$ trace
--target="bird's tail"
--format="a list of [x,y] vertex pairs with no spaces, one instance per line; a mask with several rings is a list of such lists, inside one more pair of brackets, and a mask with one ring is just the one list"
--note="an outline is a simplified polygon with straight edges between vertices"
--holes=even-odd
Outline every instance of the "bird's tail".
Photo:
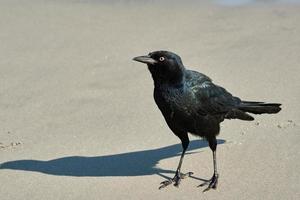
[[271,103],[259,102],[247,101],[243,101],[239,104],[238,109],[242,111],[251,113],[256,114],[262,114],[266,113],[268,114],[277,113],[281,110],[280,106],[282,105],[278,103]]

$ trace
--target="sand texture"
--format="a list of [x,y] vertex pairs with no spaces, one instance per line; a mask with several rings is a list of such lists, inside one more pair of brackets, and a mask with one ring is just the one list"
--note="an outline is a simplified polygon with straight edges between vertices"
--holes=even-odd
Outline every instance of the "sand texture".
[[[233,6],[193,1],[187,3],[135,1],[66,0],[62,1],[22,0],[0,0],[0,184],[0,200],[83,199],[113,200],[118,199],[190,199],[262,199],[267,200],[300,199],[300,101],[300,5],[285,3],[264,2]],[[220,176],[218,189],[204,193],[197,186],[202,183],[201,179],[209,179],[213,173],[212,156],[206,142],[191,136],[190,150],[183,163],[182,172],[194,171],[194,177],[183,180],[179,188],[171,186],[158,191],[159,183],[167,177],[173,177],[179,158],[181,147],[179,140],[168,128],[152,97],[153,83],[146,66],[132,61],[133,57],[160,49],[170,50],[179,54],[187,67],[206,74],[233,94],[243,99],[282,103],[283,110],[279,114],[256,116],[253,122],[230,120],[224,122],[218,140],[217,160]]]

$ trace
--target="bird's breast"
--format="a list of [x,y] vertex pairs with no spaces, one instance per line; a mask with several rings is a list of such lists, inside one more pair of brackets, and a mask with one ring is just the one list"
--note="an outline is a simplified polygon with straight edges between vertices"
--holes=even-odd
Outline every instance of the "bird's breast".
[[168,87],[164,88],[160,88],[158,89],[154,92],[154,96],[156,103],[164,115],[166,111],[171,117],[178,116],[185,118],[189,117],[195,113],[195,109],[197,108],[197,100],[192,92],[190,92],[187,88],[181,87],[177,88]]

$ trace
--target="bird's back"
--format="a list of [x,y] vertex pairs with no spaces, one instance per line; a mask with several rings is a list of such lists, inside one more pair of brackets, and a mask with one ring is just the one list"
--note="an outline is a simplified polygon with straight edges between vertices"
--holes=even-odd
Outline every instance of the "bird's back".
[[196,71],[192,70],[185,70],[185,81],[188,85],[190,87],[197,86],[198,84],[198,86],[206,82],[212,82],[212,80],[207,76],[206,75]]
[[186,84],[195,95],[198,103],[197,111],[200,115],[212,117],[221,121],[225,120],[223,118],[232,119],[253,120],[253,117],[240,110],[240,106],[243,103],[240,98],[234,96],[222,87],[214,84],[210,78],[205,75],[195,71],[187,70],[186,80]]

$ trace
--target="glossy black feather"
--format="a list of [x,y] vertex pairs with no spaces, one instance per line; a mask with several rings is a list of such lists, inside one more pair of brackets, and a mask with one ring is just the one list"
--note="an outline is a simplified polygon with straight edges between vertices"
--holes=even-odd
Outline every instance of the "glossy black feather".
[[[150,71],[154,80],[155,85],[154,94],[155,101],[171,129],[179,129],[197,135],[207,137],[214,136],[219,133],[219,124],[225,119],[231,119],[252,120],[255,119],[246,112],[257,114],[268,113],[275,113],[279,111],[280,104],[267,104],[260,102],[255,102],[241,101],[241,99],[230,94],[227,90],[213,83],[209,77],[201,73],[186,69],[183,64],[180,57],[173,53],[165,51],[159,51],[148,54],[159,62],[155,65],[147,65]],[[166,59],[162,62],[158,61],[160,57],[164,57]]]
[[180,139],[182,143],[183,150],[174,178],[167,181],[162,182],[160,188],[166,187],[172,183],[177,187],[182,178],[181,171],[181,167],[182,161],[189,144],[188,132],[206,138],[213,153],[214,172],[208,187],[205,191],[217,187],[218,179],[218,175],[216,163],[216,152],[217,144],[216,137],[220,130],[220,123],[225,119],[255,120],[248,112],[255,114],[272,113],[276,113],[280,111],[280,104],[259,102],[243,101],[239,98],[234,96],[222,87],[215,85],[209,77],[201,73],[186,69],[182,62],[181,58],[177,55],[171,52],[163,51],[150,52],[148,56],[143,56],[135,57],[133,60],[148,64],[148,68],[152,75],[154,82],[154,98],[156,103],[163,115],[169,127]]

